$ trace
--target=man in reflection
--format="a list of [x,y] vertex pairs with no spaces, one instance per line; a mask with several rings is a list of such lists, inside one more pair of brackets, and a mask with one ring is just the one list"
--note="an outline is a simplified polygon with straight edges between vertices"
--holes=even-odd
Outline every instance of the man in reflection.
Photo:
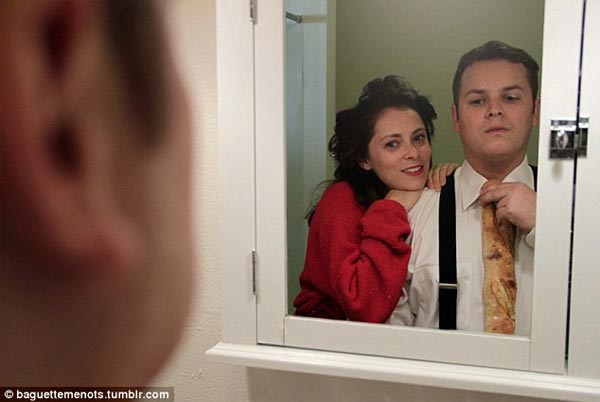
[[[530,335],[533,269],[533,252],[536,208],[535,175],[527,160],[526,151],[532,129],[538,122],[539,113],[538,84],[538,63],[524,51],[497,41],[492,41],[469,51],[460,59],[453,82],[453,104],[451,110],[454,129],[460,136],[466,160],[454,173],[454,208],[444,201],[441,206],[439,193],[423,197],[415,207],[413,226],[413,250],[405,292],[409,297],[401,299],[389,323],[424,327],[480,331],[484,331],[484,312],[482,290],[484,278],[484,264],[482,255],[481,206],[493,202],[497,208],[497,219],[510,221],[517,229],[515,245],[515,268],[518,287],[516,306],[516,335]],[[447,306],[444,295],[440,301],[440,282],[445,283],[442,287],[450,290],[450,298],[456,300],[455,313]],[[447,270],[448,263],[456,267],[456,282],[446,283],[445,274],[440,275],[440,269]],[[439,225],[454,213],[456,229]],[[481,192],[482,185],[492,178],[502,183]],[[449,243],[455,245],[455,262],[452,253],[440,253],[440,241],[444,251]]]
[[140,386],[148,383],[171,352],[181,332],[190,299],[191,268],[189,218],[189,131],[186,102],[173,64],[158,6],[150,1],[1,0],[0,5],[0,220],[0,379],[5,386]]

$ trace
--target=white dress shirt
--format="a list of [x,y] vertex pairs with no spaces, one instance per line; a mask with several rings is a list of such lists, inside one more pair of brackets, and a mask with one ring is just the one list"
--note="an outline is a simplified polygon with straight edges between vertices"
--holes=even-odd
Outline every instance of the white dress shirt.
[[[412,250],[404,292],[396,308],[388,320],[389,325],[413,325],[419,327],[438,328],[438,285],[439,281],[438,216],[440,193],[426,188],[420,199],[408,214],[413,232],[410,239]],[[479,174],[466,162],[455,172],[457,276],[458,287],[456,324],[458,330],[484,331],[483,285],[484,281],[484,264],[482,254],[481,207],[479,203],[479,195],[481,187],[487,180]],[[530,335],[533,275],[533,253],[534,228],[528,235],[517,229],[515,265],[517,284],[516,315],[516,327],[515,334],[526,336]],[[503,182],[521,182],[534,189],[533,174],[526,159],[505,178]]]

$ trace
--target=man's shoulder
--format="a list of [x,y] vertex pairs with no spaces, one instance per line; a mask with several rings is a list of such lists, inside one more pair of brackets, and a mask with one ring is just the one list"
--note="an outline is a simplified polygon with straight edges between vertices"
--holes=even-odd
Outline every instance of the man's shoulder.
[[425,187],[419,200],[419,202],[425,203],[423,204],[426,205],[430,205],[430,204],[439,202],[439,200],[441,192],[430,189],[426,187]]
[[437,191],[428,188],[424,188],[420,198],[412,209],[409,213],[409,218],[411,222],[415,221],[429,220],[429,217],[433,215],[437,215],[438,211],[440,196],[441,193]]

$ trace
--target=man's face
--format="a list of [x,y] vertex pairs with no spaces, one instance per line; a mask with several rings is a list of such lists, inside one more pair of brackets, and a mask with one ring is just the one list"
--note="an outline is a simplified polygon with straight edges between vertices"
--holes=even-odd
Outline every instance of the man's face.
[[460,135],[466,158],[472,165],[487,166],[497,163],[514,165],[520,163],[525,155],[532,127],[538,123],[539,103],[534,100],[527,78],[526,68],[521,64],[500,60],[475,62],[465,70],[462,77],[458,105],[452,105],[452,115],[454,128]]

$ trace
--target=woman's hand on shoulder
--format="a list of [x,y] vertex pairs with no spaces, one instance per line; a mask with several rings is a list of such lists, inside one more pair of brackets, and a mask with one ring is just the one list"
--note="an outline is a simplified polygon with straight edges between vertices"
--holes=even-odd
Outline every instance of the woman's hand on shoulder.
[[411,210],[419,199],[423,190],[412,191],[404,190],[390,189],[386,195],[385,199],[391,200],[395,201],[399,203],[405,208],[407,212]]
[[446,177],[452,174],[459,166],[458,164],[454,163],[440,163],[442,164],[437,164],[430,170],[427,182],[427,187],[433,190],[437,191],[441,191],[442,186],[446,185]]

